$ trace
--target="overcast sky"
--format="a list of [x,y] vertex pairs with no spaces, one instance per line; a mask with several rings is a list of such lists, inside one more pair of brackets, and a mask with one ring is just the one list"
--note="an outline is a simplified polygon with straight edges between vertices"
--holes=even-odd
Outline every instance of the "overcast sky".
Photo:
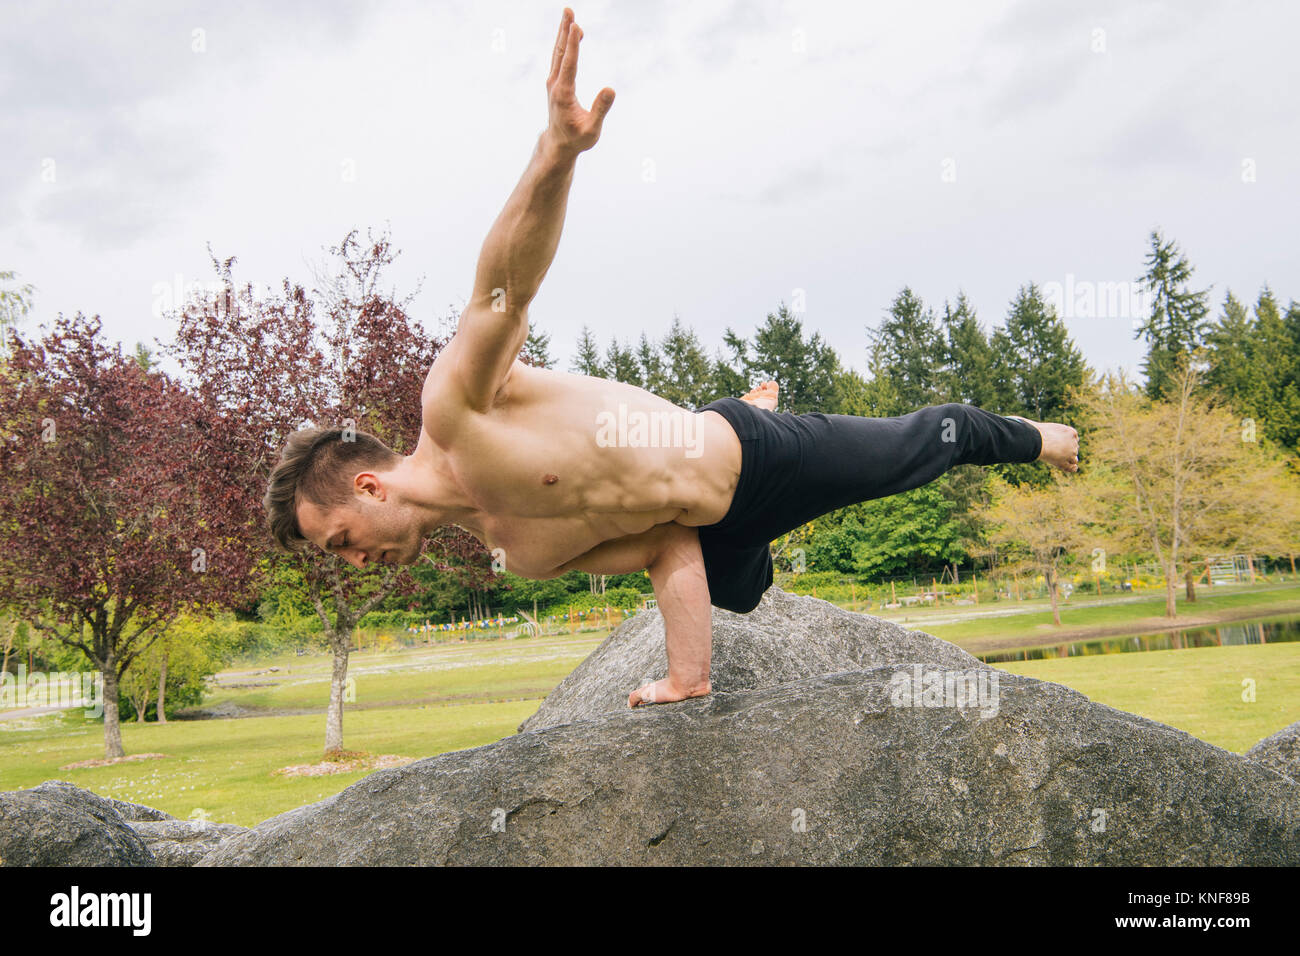
[[[1135,367],[1142,357],[1128,301],[1103,288],[1100,303],[1088,304],[1089,288],[1137,279],[1153,227],[1179,240],[1218,311],[1226,289],[1251,300],[1267,282],[1283,302],[1300,295],[1295,215],[1300,208],[1300,59],[1294,51],[1300,4],[1180,2],[725,3],[586,0],[573,5],[584,34],[577,88],[583,105],[605,84],[618,93],[599,145],[579,158],[564,238],[531,314],[566,369],[584,322],[601,342],[665,333],[675,312],[714,351],[727,325],[748,336],[781,302],[793,304],[854,369],[866,370],[866,334],[905,284],[938,311],[964,289],[986,329],[1000,324],[1020,284],[1072,289],[1063,313],[1093,368]],[[480,243],[526,165],[546,118],[544,81],[563,3],[241,3],[11,4],[0,29],[0,264],[38,287],[32,326],[63,312],[100,313],[110,337],[130,343],[170,337],[169,322],[156,316],[163,289],[212,278],[207,251],[237,256],[240,281],[311,280],[311,266],[353,226],[389,228],[402,253],[390,276],[400,293],[423,287],[412,308],[430,329],[469,294]]]

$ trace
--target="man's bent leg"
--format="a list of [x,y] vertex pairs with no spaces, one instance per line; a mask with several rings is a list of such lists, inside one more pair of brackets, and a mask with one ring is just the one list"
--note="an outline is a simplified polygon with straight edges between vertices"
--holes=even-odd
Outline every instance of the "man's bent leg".
[[774,570],[769,543],[739,545],[730,541],[725,534],[707,527],[700,529],[699,537],[711,602],[713,606],[737,613],[748,613],[756,607],[762,595],[773,582]]

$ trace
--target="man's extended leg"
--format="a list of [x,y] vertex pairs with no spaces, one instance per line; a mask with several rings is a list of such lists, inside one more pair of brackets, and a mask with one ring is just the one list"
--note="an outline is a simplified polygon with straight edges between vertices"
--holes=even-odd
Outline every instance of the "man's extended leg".
[[1006,417],[973,406],[955,403],[932,406],[889,419],[817,413],[795,414],[767,411],[748,401],[728,398],[704,406],[725,416],[742,439],[742,472],[730,511],[722,521],[699,530],[713,605],[742,613],[752,610],[771,581],[769,542],[815,518],[849,504],[892,495],[929,483],[956,465],[1035,461],[1040,457],[1069,471],[1077,470],[1077,432],[1068,426]]

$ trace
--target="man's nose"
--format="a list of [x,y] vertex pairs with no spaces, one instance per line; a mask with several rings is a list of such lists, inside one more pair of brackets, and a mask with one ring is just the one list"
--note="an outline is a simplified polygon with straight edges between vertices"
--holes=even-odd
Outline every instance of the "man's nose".
[[363,569],[368,560],[368,555],[363,551],[357,550],[353,552],[350,562],[359,569]]

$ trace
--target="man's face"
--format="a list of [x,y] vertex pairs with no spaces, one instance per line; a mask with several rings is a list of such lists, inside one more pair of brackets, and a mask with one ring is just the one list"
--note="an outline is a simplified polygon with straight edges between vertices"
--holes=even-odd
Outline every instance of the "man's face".
[[374,476],[358,476],[357,485],[348,503],[327,509],[310,502],[300,503],[297,512],[299,528],[309,541],[360,568],[376,563],[408,565],[417,561],[423,544],[418,519],[412,510],[393,500],[381,483],[366,479]]

